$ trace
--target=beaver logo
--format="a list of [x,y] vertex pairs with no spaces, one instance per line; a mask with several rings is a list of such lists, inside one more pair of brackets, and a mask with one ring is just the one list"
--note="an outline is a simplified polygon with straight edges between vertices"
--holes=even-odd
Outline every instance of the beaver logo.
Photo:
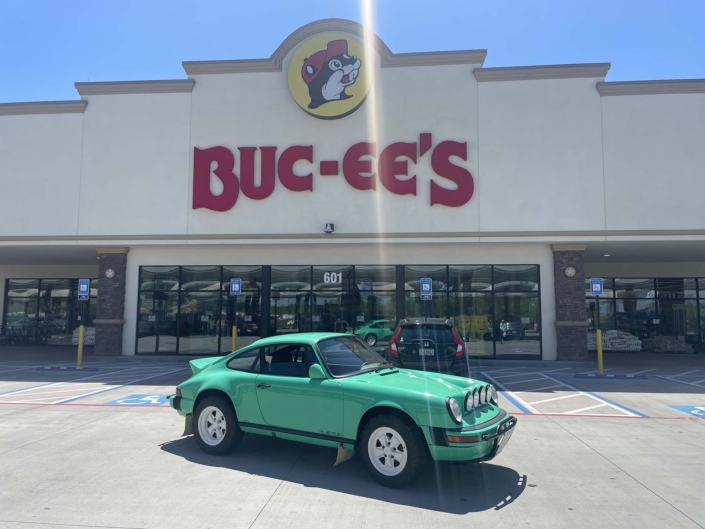
[[354,84],[357,80],[362,63],[356,56],[348,55],[348,44],[346,40],[334,40],[327,43],[326,50],[319,51],[305,59],[301,72],[302,78],[308,86],[311,101],[308,105],[309,109],[314,109],[332,101],[340,101],[353,97],[345,92],[346,88]]
[[287,69],[287,82],[290,93],[298,106],[306,113],[315,118],[331,120],[348,116],[364,104],[372,85],[372,74],[375,63],[375,56],[369,56],[363,42],[355,37],[339,33],[325,33],[315,35],[300,43],[291,56]]

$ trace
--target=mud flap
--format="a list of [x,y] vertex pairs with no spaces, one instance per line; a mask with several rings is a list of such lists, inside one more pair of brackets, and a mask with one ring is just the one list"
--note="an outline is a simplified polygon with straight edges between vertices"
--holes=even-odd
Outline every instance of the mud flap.
[[354,450],[349,450],[344,448],[342,442],[338,448],[337,457],[334,466],[336,466],[345,462],[352,458],[354,454]]
[[193,435],[194,431],[193,430],[193,415],[190,414],[185,416],[184,432],[183,432],[181,436],[183,437],[184,436]]

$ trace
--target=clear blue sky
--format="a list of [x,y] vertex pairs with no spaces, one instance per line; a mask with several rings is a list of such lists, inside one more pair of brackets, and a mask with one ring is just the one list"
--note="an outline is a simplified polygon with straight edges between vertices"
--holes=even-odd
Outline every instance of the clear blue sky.
[[[361,5],[358,1],[284,0],[229,1],[193,0],[74,0],[0,0],[0,102],[77,99],[73,82],[185,78],[181,60],[235,59],[268,57],[288,34],[306,23],[323,18],[336,17],[362,21]],[[502,66],[592,62],[612,62],[608,80],[705,78],[705,0],[523,0],[377,0],[374,4],[374,29],[394,52],[487,48],[488,54],[485,66]]]

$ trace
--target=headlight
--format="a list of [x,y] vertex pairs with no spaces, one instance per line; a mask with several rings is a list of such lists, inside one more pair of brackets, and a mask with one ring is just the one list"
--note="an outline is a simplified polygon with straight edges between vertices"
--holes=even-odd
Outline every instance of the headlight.
[[486,401],[486,388],[485,386],[481,386],[478,391],[479,397],[479,404],[484,404]]
[[459,424],[463,423],[462,422],[462,411],[457,401],[453,398],[447,397],[446,402],[449,413],[454,421]]
[[473,397],[472,392],[468,392],[465,399],[465,403],[464,403],[466,411],[468,412],[472,411],[473,401]]
[[495,404],[498,404],[498,394],[495,387],[492,385],[490,385],[490,394],[491,402]]
[[479,391],[476,387],[473,391],[473,407],[477,407],[479,404]]

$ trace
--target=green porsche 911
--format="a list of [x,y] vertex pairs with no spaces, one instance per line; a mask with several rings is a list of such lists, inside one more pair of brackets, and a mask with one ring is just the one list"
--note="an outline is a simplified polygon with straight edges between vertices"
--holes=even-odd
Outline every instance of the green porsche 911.
[[193,433],[198,444],[207,454],[227,454],[239,444],[245,433],[259,434],[338,448],[337,464],[349,459],[357,448],[370,474],[382,485],[399,488],[412,481],[429,458],[445,461],[487,461],[495,458],[509,441],[517,420],[499,407],[497,392],[491,384],[457,376],[396,368],[390,365],[357,336],[325,333],[304,333],[266,338],[227,356],[194,360],[190,362],[194,374],[177,387],[175,395],[169,396],[170,405],[187,419],[184,435]]

